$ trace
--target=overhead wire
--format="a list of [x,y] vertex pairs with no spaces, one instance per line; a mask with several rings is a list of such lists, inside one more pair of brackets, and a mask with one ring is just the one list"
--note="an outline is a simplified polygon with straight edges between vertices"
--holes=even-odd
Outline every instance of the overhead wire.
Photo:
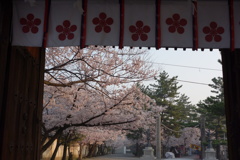
[[[181,67],[195,69],[209,70],[214,71],[221,71],[222,73],[222,70],[218,69],[209,68],[199,67],[191,66],[179,65],[173,64],[161,63],[149,61],[144,61],[147,63],[162,65],[165,65],[177,67]],[[209,86],[209,84],[200,82],[189,81],[185,80],[176,80],[176,81],[188,83],[203,85],[205,85]],[[151,81],[155,79],[149,79],[146,81]]]
[[210,85],[206,83],[196,82],[183,80],[176,80],[176,81],[190,83],[202,85],[206,85],[208,86]]
[[[192,81],[180,80],[176,79],[176,81],[188,83],[197,84],[201,85],[205,85],[209,86],[210,85],[206,83],[196,82]],[[151,81],[156,79],[152,78],[150,79],[144,81]]]
[[223,70],[211,68],[198,67],[192,66],[178,65],[175,64],[161,63],[149,61],[146,61],[146,63],[149,63],[161,65],[165,65],[177,67],[181,67],[188,68],[197,69],[208,70],[217,71],[221,71]]

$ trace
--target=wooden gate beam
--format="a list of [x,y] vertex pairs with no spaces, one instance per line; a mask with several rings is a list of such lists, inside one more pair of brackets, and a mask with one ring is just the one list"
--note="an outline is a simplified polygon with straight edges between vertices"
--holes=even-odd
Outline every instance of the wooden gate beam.
[[224,92],[225,102],[225,109],[227,124],[227,131],[228,145],[229,159],[232,160],[236,160],[240,158],[240,50],[236,50],[232,52],[229,50],[221,50],[223,69]]

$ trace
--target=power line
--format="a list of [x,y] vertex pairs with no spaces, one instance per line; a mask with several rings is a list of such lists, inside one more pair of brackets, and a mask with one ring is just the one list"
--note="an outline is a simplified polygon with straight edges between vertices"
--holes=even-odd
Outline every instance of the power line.
[[200,67],[191,66],[179,65],[173,64],[161,63],[149,61],[146,61],[146,63],[150,63],[154,64],[165,65],[179,67],[189,68],[198,69],[207,70],[218,71],[222,71],[222,70],[210,68],[206,68]]
[[[201,85],[205,85],[209,86],[210,85],[206,83],[196,82],[192,81],[180,80],[176,79],[176,81],[188,83],[196,84]],[[150,78],[152,79],[144,80],[147,81],[151,81],[156,79]]]
[[175,80],[178,81],[183,82],[196,84],[203,85],[207,85],[208,87],[209,84],[198,82],[189,81],[181,80]]

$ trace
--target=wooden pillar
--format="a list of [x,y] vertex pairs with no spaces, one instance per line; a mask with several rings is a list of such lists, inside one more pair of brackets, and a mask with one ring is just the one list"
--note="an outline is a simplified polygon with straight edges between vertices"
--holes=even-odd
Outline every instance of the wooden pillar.
[[225,108],[227,124],[227,131],[228,145],[229,159],[232,160],[236,160],[240,158],[240,50],[235,50],[237,51],[232,52],[229,50],[222,50],[221,53],[222,57],[223,69],[224,93],[225,99]]
[[[10,52],[9,43],[10,45],[10,38],[11,20],[11,15],[12,11],[11,6],[11,1],[1,1],[0,4],[0,106],[2,105],[3,101],[4,91],[4,87],[5,79],[7,72],[6,73],[7,60],[9,55],[8,52]],[[0,119],[1,121],[2,113],[2,107],[0,107]],[[1,133],[0,135],[1,137]]]
[[5,160],[40,160],[40,154],[41,122],[42,114],[43,86],[45,55],[44,49],[40,48],[18,47],[11,47],[10,38],[12,5],[12,1],[1,1],[0,4],[0,67],[0,159]]
[[6,109],[5,106],[6,101],[3,100],[6,98],[5,92],[6,94],[6,78],[8,73],[7,70],[7,66],[8,60],[10,55],[8,54],[10,51],[10,46],[9,48],[10,42],[10,35],[12,10],[12,6],[11,1],[0,1],[0,158],[1,156],[3,147],[2,145],[4,137],[3,136],[3,128],[5,120],[5,115],[4,117],[5,109]]

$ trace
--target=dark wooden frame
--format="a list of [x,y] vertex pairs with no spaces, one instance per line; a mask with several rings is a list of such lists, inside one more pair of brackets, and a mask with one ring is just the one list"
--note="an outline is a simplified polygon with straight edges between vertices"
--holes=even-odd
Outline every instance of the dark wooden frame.
[[[40,160],[40,144],[41,126],[43,91],[43,87],[45,54],[44,49],[40,48],[14,47],[10,46],[12,3],[11,1],[4,0],[0,2],[0,85],[0,159],[5,160]],[[222,57],[225,101],[226,115],[227,121],[229,157],[230,160],[236,160],[240,159],[240,79],[240,49],[232,52],[228,49],[221,51]]]
[[19,47],[13,47],[10,45],[12,4],[11,1],[1,1],[0,12],[0,42],[1,40],[0,49],[0,120],[0,160],[39,160],[41,151],[40,146],[42,115],[43,91],[44,68],[45,62],[45,52],[43,48]]
[[236,50],[232,52],[228,49],[221,51],[223,68],[224,93],[225,99],[225,109],[227,124],[227,133],[228,143],[229,159],[232,160],[239,160],[240,158],[240,50]]

